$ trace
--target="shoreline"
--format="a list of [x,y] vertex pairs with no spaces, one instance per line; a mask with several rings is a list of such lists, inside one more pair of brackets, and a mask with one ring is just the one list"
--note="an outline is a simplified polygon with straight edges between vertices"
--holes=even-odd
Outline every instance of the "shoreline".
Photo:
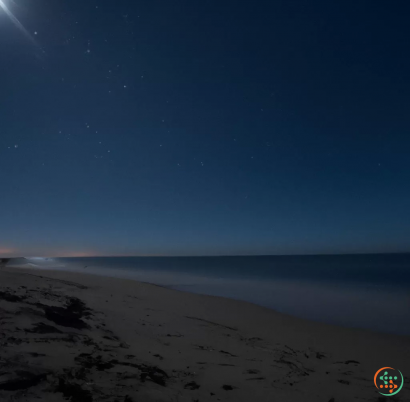
[[[108,401],[129,402],[126,396],[134,401],[248,401],[256,398],[261,401],[279,400],[292,402],[301,400],[347,402],[358,396],[362,400],[377,401],[380,396],[372,381],[377,368],[387,366],[399,368],[405,377],[410,375],[410,337],[336,326],[307,320],[276,312],[272,309],[247,302],[216,296],[201,295],[128,279],[113,278],[76,272],[13,268],[0,268],[0,313],[7,318],[2,326],[0,359],[8,362],[8,372],[17,372],[22,365],[38,379],[38,383],[24,390],[28,396],[18,396],[20,391],[2,390],[2,385],[20,381],[15,374],[5,381],[0,374],[0,397],[6,401],[14,391],[15,401],[31,401],[40,395],[43,400],[63,401],[64,389],[80,389],[84,399],[78,402],[97,400],[103,395]],[[68,307],[82,311],[81,322],[72,321],[78,328],[65,326],[71,313],[65,312]],[[410,396],[410,384],[406,382],[401,393]]]
[[[375,335],[396,337],[410,340],[410,335],[404,334],[397,334],[370,329],[366,328],[352,327],[334,324],[321,321],[312,320],[300,317],[284,312],[279,311],[274,308],[261,305],[250,301],[224,296],[206,294],[193,292],[189,290],[177,289],[173,287],[175,285],[163,285],[131,278],[123,277],[118,277],[107,275],[86,272],[63,270],[57,270],[46,268],[13,268],[11,270],[28,275],[45,278],[56,279],[62,276],[72,277],[73,281],[75,276],[95,278],[103,278],[107,280],[122,281],[144,285],[148,287],[155,287],[169,291],[174,292],[202,297],[231,302],[253,306],[253,308],[264,310],[267,314],[272,313],[282,316],[291,320],[300,321],[306,324],[329,327],[334,329],[364,332],[374,336]],[[41,275],[31,274],[31,271],[38,271],[38,273],[48,273]]]
[[[150,272],[139,269],[133,270],[128,268],[102,265],[64,264],[51,258],[47,265],[40,265],[33,259],[18,258],[28,262],[13,266],[13,261],[7,266],[26,269],[38,269],[46,271],[58,271],[126,279],[159,286],[169,289],[248,302],[295,318],[347,328],[371,331],[395,335],[410,336],[410,308],[406,310],[406,304],[410,302],[408,296],[410,289],[405,285],[401,287],[384,286],[381,290],[381,284],[371,284],[367,286],[360,283],[293,280],[278,278],[271,278],[266,282],[259,278],[236,278],[205,276],[180,272],[161,270]],[[293,295],[301,295],[295,303]],[[382,313],[381,318],[377,312]],[[394,310],[394,315],[389,314]]]

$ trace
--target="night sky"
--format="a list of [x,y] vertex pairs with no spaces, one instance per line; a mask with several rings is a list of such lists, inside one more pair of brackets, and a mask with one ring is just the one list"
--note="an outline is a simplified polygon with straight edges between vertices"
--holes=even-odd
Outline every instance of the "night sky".
[[332,1],[272,0],[266,1],[110,0],[0,0],[0,252],[1,256],[148,255],[213,255],[390,252],[410,252],[410,3],[406,1]]

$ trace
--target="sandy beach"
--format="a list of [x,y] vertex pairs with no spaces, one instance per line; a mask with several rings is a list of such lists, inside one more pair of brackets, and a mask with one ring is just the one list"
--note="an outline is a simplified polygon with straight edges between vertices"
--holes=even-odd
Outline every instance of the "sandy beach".
[[[78,402],[101,401],[135,402],[276,401],[307,401],[340,402],[363,401],[404,401],[410,399],[410,338],[363,330],[344,328],[299,319],[245,302],[182,292],[136,281],[57,271],[11,268],[3,265],[0,270],[0,366],[0,400],[5,401],[67,401]],[[399,369],[405,377],[403,389],[398,395],[388,398],[380,395],[373,382],[373,377],[377,370],[386,366]]]

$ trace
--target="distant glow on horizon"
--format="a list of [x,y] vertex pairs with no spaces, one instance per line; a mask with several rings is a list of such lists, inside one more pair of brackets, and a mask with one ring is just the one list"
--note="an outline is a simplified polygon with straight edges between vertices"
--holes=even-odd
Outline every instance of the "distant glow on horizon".
[[2,8],[6,14],[12,21],[21,32],[36,46],[37,46],[37,44],[33,37],[30,34],[24,27],[20,22],[12,13],[4,2],[4,0],[0,0],[0,8]]
[[5,255],[10,254],[14,252],[14,250],[9,248],[0,248],[0,256],[3,255]]
[[31,249],[16,249],[4,247],[2,249],[0,246],[0,258],[24,258],[32,260],[52,260],[53,258],[66,257],[90,257],[105,256],[105,254],[100,252],[94,251],[76,251],[75,249],[71,251],[67,251],[59,249],[51,250],[41,250],[33,251],[32,247]]

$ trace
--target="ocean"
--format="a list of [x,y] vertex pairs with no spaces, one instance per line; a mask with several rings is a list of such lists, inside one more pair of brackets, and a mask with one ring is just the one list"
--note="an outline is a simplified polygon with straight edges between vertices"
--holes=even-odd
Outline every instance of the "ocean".
[[226,297],[250,302],[298,317],[347,327],[362,328],[395,334],[410,335],[410,254],[357,254],[353,255],[264,256],[188,257],[125,257],[29,258],[22,260],[12,260],[10,264],[87,273],[133,279],[184,291]]

